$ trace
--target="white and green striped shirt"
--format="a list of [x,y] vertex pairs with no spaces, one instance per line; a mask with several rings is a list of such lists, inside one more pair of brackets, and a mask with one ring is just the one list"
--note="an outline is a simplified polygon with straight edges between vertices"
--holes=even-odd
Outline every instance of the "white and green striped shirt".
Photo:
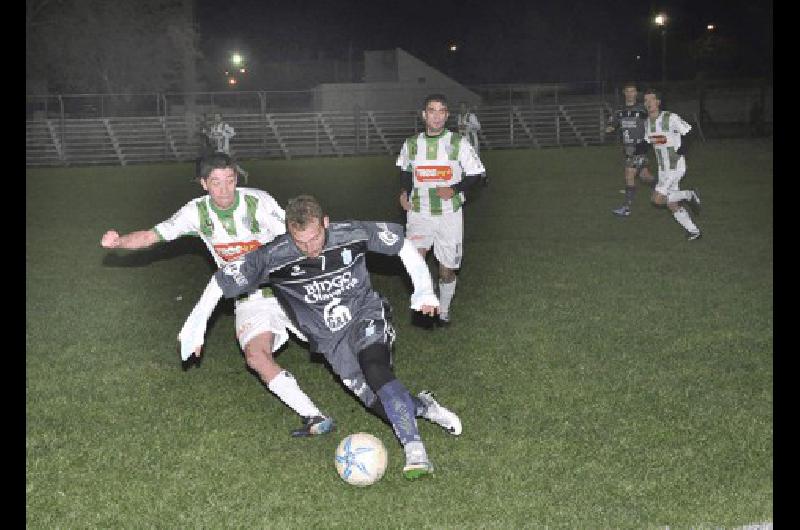
[[449,131],[445,131],[437,136],[429,136],[425,133],[420,133],[405,140],[395,164],[403,170],[413,174],[413,188],[410,195],[410,201],[413,211],[436,215],[457,212],[465,200],[464,193],[457,193],[449,200],[440,199],[436,193],[437,187],[454,185],[462,181],[462,175],[476,175],[484,173],[485,169],[474,149],[460,134]]
[[220,210],[213,203],[208,195],[191,200],[170,218],[156,225],[153,229],[161,240],[171,241],[185,235],[196,235],[202,239],[211,253],[217,265],[221,267],[226,263],[240,258],[245,254],[272,240],[279,235],[285,233],[285,212],[271,195],[261,190],[239,187],[233,204],[228,210]]
[[656,118],[648,117],[646,128],[646,139],[653,146],[658,161],[659,171],[675,170],[680,156],[677,152],[681,145],[681,136],[691,131],[692,127],[676,114],[662,110]]

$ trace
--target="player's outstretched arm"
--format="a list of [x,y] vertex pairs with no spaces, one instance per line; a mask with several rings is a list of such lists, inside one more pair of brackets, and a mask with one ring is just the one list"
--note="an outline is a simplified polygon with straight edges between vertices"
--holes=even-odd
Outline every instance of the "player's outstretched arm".
[[411,296],[411,308],[431,316],[435,315],[439,306],[439,301],[435,294],[432,281],[428,267],[424,260],[408,239],[405,239],[402,248],[398,254],[402,261],[404,266],[412,281],[414,291]]
[[186,361],[193,355],[200,356],[207,324],[207,322],[223,293],[217,282],[216,277],[212,275],[210,280],[200,299],[194,307],[184,324],[178,335],[178,339],[180,347],[181,360]]
[[135,231],[125,235],[120,235],[116,230],[109,230],[101,237],[101,247],[112,249],[117,248],[130,249],[134,250],[149,247],[158,241],[158,235],[152,230]]

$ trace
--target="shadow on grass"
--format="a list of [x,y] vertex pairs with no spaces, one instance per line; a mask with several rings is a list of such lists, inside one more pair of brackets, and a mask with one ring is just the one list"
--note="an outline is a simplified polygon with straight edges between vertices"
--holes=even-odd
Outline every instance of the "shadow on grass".
[[143,267],[159,261],[172,259],[185,255],[195,255],[202,256],[212,267],[211,271],[216,270],[217,267],[209,255],[206,247],[199,238],[184,237],[171,242],[159,243],[149,248],[140,250],[110,250],[102,259],[102,266],[123,268],[132,267]]

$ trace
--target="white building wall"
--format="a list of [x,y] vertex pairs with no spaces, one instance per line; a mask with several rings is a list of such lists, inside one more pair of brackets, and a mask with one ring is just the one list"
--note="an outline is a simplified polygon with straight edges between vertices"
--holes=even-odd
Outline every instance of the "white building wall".
[[356,107],[367,110],[408,110],[421,109],[424,98],[431,93],[443,93],[448,99],[451,112],[456,112],[459,102],[464,101],[471,105],[480,105],[481,97],[451,78],[401,49],[392,50],[370,51],[365,52],[365,83],[323,83],[314,88],[315,111],[351,111]]

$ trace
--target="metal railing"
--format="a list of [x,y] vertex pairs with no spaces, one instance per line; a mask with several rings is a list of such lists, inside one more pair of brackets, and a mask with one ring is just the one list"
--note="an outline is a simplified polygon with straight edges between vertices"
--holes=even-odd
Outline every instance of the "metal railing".
[[[266,158],[290,158],[311,156],[396,155],[404,139],[422,130],[423,125],[417,110],[394,111],[356,110],[352,112],[246,113],[226,114],[226,120],[235,130],[236,134],[231,141],[231,153],[240,160]],[[146,117],[69,118],[30,120],[26,122],[26,161],[29,166],[43,165],[126,164],[145,162],[194,160],[200,152],[203,139],[201,135],[202,118],[195,115],[168,115]],[[598,102],[553,105],[483,107],[479,115],[482,126],[480,136],[482,149],[533,148],[595,145],[608,141],[604,132],[605,106]],[[455,130],[455,118],[452,114],[447,126]]]

